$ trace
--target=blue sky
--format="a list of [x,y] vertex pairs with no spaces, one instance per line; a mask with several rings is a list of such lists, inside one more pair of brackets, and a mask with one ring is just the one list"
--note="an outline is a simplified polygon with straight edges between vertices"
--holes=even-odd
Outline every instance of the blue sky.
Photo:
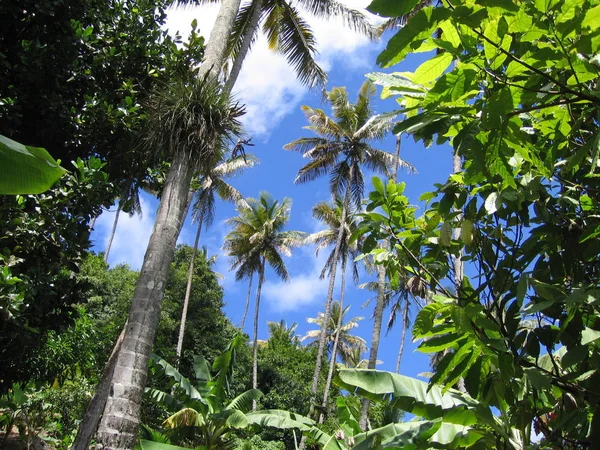
[[[300,109],[301,104],[326,109],[319,92],[310,92],[299,83],[283,59],[268,50],[264,40],[259,39],[246,61],[235,90],[241,101],[246,103],[245,129],[257,146],[250,149],[261,161],[258,165],[230,181],[247,197],[257,197],[260,191],[266,190],[276,199],[290,197],[293,201],[289,229],[311,232],[319,230],[319,224],[311,217],[311,208],[316,202],[330,199],[327,178],[305,185],[295,185],[293,181],[298,170],[305,162],[300,155],[283,150],[285,143],[311,134],[302,128],[307,123]],[[285,320],[288,324],[297,323],[300,336],[313,327],[305,320],[323,310],[328,283],[318,279],[326,255],[316,258],[312,246],[293,250],[293,256],[285,260],[292,279],[287,283],[279,281],[271,271],[267,271],[261,303],[259,339],[267,339],[267,321]],[[380,43],[372,43],[346,29],[340,23],[315,20],[307,16],[316,35],[319,53],[318,61],[327,72],[329,79],[328,89],[337,86],[346,86],[353,102],[360,86],[365,80],[364,74],[379,70],[375,62],[389,35]],[[406,194],[417,205],[419,194],[433,189],[433,183],[443,182],[452,170],[451,150],[448,146],[427,148],[404,137],[401,156],[416,167],[418,174],[411,175],[401,172],[398,179],[407,183]],[[247,282],[236,283],[227,258],[221,250],[223,239],[229,230],[223,221],[236,214],[233,205],[218,203],[213,227],[202,233],[201,245],[207,245],[210,254],[220,255],[214,269],[224,275],[223,286],[227,305],[224,311],[236,325],[241,322],[247,291]],[[144,194],[142,217],[121,216],[109,260],[109,264],[127,263],[135,269],[140,268],[153,224],[157,201]],[[171,11],[168,24],[170,31],[180,31],[185,36],[192,19],[197,18],[201,32],[207,37],[217,12],[215,7]],[[373,303],[363,310],[360,306],[373,294],[356,288],[349,277],[345,302],[351,306],[350,317],[365,316],[355,332],[370,342],[371,337]],[[400,327],[382,337],[378,359],[384,362],[378,368],[394,371],[400,340]],[[403,374],[413,376],[429,370],[427,356],[414,351],[415,345],[408,339],[401,370]],[[115,212],[108,211],[99,218],[92,236],[97,251],[104,250]],[[429,55],[418,55],[393,68],[394,71],[412,71]],[[192,244],[196,228],[189,216],[178,242]],[[379,113],[395,109],[394,99],[381,100],[377,97],[374,110]],[[394,152],[396,139],[391,136],[378,145],[379,149]],[[368,0],[344,0],[350,7],[361,8],[369,4]],[[248,319],[245,332],[251,334],[252,322]],[[364,277],[362,283],[375,278]]]

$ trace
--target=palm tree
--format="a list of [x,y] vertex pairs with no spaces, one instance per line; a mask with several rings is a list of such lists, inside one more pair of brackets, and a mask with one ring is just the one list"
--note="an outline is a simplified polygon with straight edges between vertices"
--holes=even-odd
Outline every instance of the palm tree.
[[[360,11],[349,8],[336,0],[299,0],[295,2],[288,0],[251,0],[240,8],[233,30],[228,41],[229,64],[230,68],[225,85],[226,90],[231,91],[240,73],[244,60],[255,41],[260,27],[267,38],[270,49],[282,54],[293,68],[302,83],[311,87],[315,85],[325,86],[326,74],[316,63],[314,59],[316,44],[312,30],[302,15],[300,9],[308,12],[313,16],[326,18],[339,17],[352,29],[371,38],[376,38],[377,32]],[[221,0],[196,0],[199,5],[217,3]]]
[[267,323],[270,337],[269,339],[274,338],[285,338],[286,342],[288,340],[291,342],[297,341],[297,337],[295,333],[297,327],[297,323],[293,323],[292,325],[288,327],[283,319],[277,322],[270,321]]
[[231,177],[252,166],[257,160],[251,155],[240,155],[222,162],[209,170],[201,176],[199,181],[200,187],[195,194],[196,198],[193,211],[194,217],[198,224],[189,266],[187,283],[183,306],[177,345],[177,361],[179,361],[182,351],[186,320],[193,279],[195,258],[199,243],[202,227],[210,227],[214,219],[215,207],[215,197],[218,196],[221,200],[233,202],[241,206],[246,206],[245,201],[241,193],[224,180]]
[[240,128],[237,118],[242,113],[241,109],[232,105],[228,95],[223,95],[217,81],[219,70],[226,57],[226,40],[232,28],[241,0],[226,0],[222,4],[217,21],[205,50],[205,59],[198,71],[183,79],[174,78],[161,90],[151,97],[148,107],[149,115],[146,145],[158,152],[168,151],[173,157],[159,204],[155,224],[149,242],[132,303],[128,324],[112,376],[112,384],[98,432],[98,441],[105,447],[120,448],[134,448],[136,439],[142,396],[147,373],[147,366],[158,322],[160,308],[169,267],[173,257],[176,241],[181,229],[189,200],[188,194],[192,177],[207,162],[215,162],[214,152],[224,147],[216,144]]
[[[318,345],[320,341],[320,334],[322,327],[326,328],[326,346],[329,356],[334,360],[339,356],[343,364],[346,364],[351,356],[351,353],[355,348],[360,349],[361,353],[365,351],[367,347],[364,339],[358,336],[351,334],[351,330],[359,326],[358,322],[365,317],[356,317],[345,320],[350,307],[341,308],[339,301],[333,301],[331,307],[331,313],[328,322],[325,324],[325,316],[323,312],[319,312],[316,318],[307,318],[307,322],[318,325],[318,329],[308,331],[301,339],[301,341],[312,340],[307,346],[312,347]],[[340,335],[337,354],[333,354],[334,343],[336,334]]]
[[[320,202],[313,207],[313,217],[323,222],[329,227],[324,230],[307,236],[307,242],[316,243],[317,245],[315,252],[318,257],[319,251],[335,244],[340,227],[344,228],[339,257],[341,264],[341,286],[339,308],[344,309],[344,302],[347,262],[349,257],[353,261],[352,268],[354,282],[358,283],[358,265],[354,261],[359,254],[357,242],[351,243],[350,238],[356,227],[356,213],[349,208],[346,212],[345,218],[341,216],[344,209],[342,200],[336,199],[334,203]],[[333,346],[332,356],[326,381],[322,406],[326,407],[335,366],[339,336],[342,325],[341,321],[343,316],[339,314]],[[331,277],[331,270],[335,249],[335,247],[328,257],[320,275],[321,280],[325,277],[328,271]]]
[[[232,270],[236,270],[236,279],[242,279],[254,272],[258,272],[258,281],[254,321],[252,388],[257,389],[258,327],[261,289],[265,279],[265,269],[267,263],[282,280],[289,280],[289,274],[281,255],[291,256],[291,247],[299,245],[304,237],[303,233],[295,231],[282,231],[289,220],[291,201],[288,197],[280,203],[272,199],[266,192],[262,192],[258,199],[247,199],[248,208],[238,208],[239,216],[229,219],[228,223],[233,226],[233,230],[226,236],[224,247],[228,254],[233,257]],[[256,402],[253,402],[253,408],[256,409]]]
[[[372,143],[382,139],[390,129],[394,115],[383,115],[373,116],[371,100],[375,94],[375,87],[369,80],[361,86],[356,103],[350,103],[345,88],[334,88],[327,96],[332,108],[333,117],[328,117],[324,111],[306,106],[302,107],[310,125],[305,128],[314,132],[317,136],[298,139],[284,146],[285,149],[300,151],[310,162],[299,170],[295,183],[303,183],[314,180],[326,174],[330,174],[330,190],[334,196],[344,199],[341,217],[345,217],[351,201],[358,206],[362,200],[364,188],[363,166],[375,172],[386,173],[398,160],[391,154],[373,147]],[[336,269],[343,240],[344,228],[340,226],[337,236],[330,271],[330,281],[324,311],[324,325],[329,321],[331,304],[335,282]],[[313,399],[309,416],[313,414],[315,397],[322,364],[327,329],[322,328],[315,369],[311,387]]]
[[[368,368],[373,370],[376,366],[383,320],[383,314],[386,302],[386,271],[384,265],[378,265],[378,278],[377,299],[373,316],[373,328]],[[400,158],[401,142],[401,134],[396,135],[395,163],[393,169],[386,174],[390,180],[396,181]],[[367,418],[370,401],[365,397],[362,402],[361,412],[359,423],[362,429],[365,430],[367,425]],[[404,323],[408,327],[409,312],[407,304],[404,316]],[[381,248],[385,251],[389,249],[389,242],[385,241],[380,244]],[[404,339],[403,333],[399,355],[399,359],[403,351]],[[410,171],[415,171],[414,167],[405,163],[405,167],[408,167]]]

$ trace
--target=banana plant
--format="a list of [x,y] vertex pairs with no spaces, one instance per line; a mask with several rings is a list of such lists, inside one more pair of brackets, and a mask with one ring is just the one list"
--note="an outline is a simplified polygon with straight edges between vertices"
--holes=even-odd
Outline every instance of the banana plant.
[[[234,448],[234,441],[231,431],[255,426],[285,429],[295,429],[307,434],[324,447],[332,438],[318,429],[314,421],[291,412],[279,410],[262,410],[249,412],[253,401],[258,401],[263,395],[258,389],[249,389],[231,400],[229,386],[232,378],[237,349],[245,343],[240,335],[236,335],[228,346],[225,352],[216,358],[212,366],[212,374],[208,362],[201,356],[195,356],[194,361],[194,382],[187,378],[165,360],[156,355],[152,355],[151,364],[154,369],[170,379],[169,390],[164,391],[153,388],[146,388],[146,394],[158,404],[173,412],[162,424],[175,441],[185,439],[199,443],[205,450]],[[150,441],[142,441],[139,445],[144,448],[158,449],[157,444]]]
[[338,407],[338,414],[346,442],[351,442],[353,450],[401,448],[415,450],[438,448],[452,449],[457,448],[502,448],[521,449],[523,442],[518,430],[504,426],[502,419],[495,414],[490,407],[462,392],[409,377],[383,371],[363,369],[342,369],[336,375],[334,383],[343,389],[367,398],[372,401],[387,402],[393,407],[414,415],[413,419],[407,422],[389,424],[383,427],[352,435],[354,428],[347,426],[352,424],[352,418],[343,420]]

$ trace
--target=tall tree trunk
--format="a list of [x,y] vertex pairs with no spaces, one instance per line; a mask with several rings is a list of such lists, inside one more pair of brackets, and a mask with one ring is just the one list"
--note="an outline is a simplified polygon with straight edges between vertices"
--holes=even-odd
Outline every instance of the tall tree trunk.
[[148,360],[151,352],[158,323],[161,303],[171,262],[174,255],[175,246],[187,209],[188,193],[194,169],[188,158],[180,153],[176,153],[169,171],[157,213],[156,220],[136,287],[125,334],[112,379],[110,391],[98,432],[98,440],[106,447],[117,449],[131,449],[135,447],[142,397],[146,381]]
[[232,89],[236,82],[242,67],[244,61],[249,51],[258,29],[263,1],[264,0],[254,0],[250,3],[253,9],[245,34],[243,35],[240,49],[233,62],[231,70],[225,83],[225,87],[226,92],[231,92]]
[[[383,319],[383,313],[385,301],[385,293],[386,273],[384,265],[380,265],[378,268],[378,287],[377,300],[374,313],[374,321],[370,352],[367,369],[375,369],[376,366]],[[368,399],[364,398],[362,402],[361,412],[359,422],[361,429],[366,431],[367,425],[369,407],[370,403]],[[381,246],[384,248],[387,246],[383,245]]]
[[250,300],[251,292],[253,277],[253,272],[250,276],[250,278],[247,295],[245,307],[242,319],[240,328],[242,332],[243,332],[247,315],[249,308],[249,304]]
[[405,341],[408,327],[409,317],[409,304],[406,300],[403,311],[403,317],[401,339],[395,371],[396,373],[400,373],[400,367],[404,349],[405,347]]
[[112,244],[116,231],[119,218],[122,207],[121,199],[119,199],[118,206],[113,223],[113,226],[111,232],[104,255],[104,261],[107,262],[110,251]]
[[[308,416],[312,418],[315,408],[318,383],[323,362],[323,358],[327,337],[327,325],[330,319],[330,310],[334,292],[335,281],[338,259],[344,233],[344,225],[342,221],[339,229],[334,252],[331,268],[328,292],[324,309],[324,315],[317,353],[315,369],[310,390],[311,398],[311,402]],[[350,189],[347,189],[342,210],[342,217],[346,216],[350,199]]]
[[[115,450],[134,448],[137,437],[137,431],[142,397],[147,375],[147,365],[158,323],[160,308],[170,264],[173,258],[177,238],[187,211],[188,192],[194,168],[188,159],[180,153],[175,153],[168,173],[152,233],[134,295],[127,328],[112,380],[110,392],[98,433],[98,439],[100,443]],[[226,56],[227,39],[231,32],[240,4],[240,0],[223,0],[204,55],[205,59],[199,69],[199,77],[207,75],[216,80]]]
[[104,371],[102,378],[96,388],[96,391],[89,403],[73,444],[70,450],[87,450],[91,440],[97,428],[109,394],[110,388],[110,383],[115,369],[118,356],[123,340],[127,326],[126,323],[119,336],[106,365]]
[[[257,288],[257,292],[255,309],[254,320],[253,354],[252,381],[252,388],[257,390],[257,372],[258,350],[258,335],[259,315],[260,301],[261,291],[262,285],[264,281],[265,263],[265,259],[263,256],[260,268],[258,285]],[[257,404],[254,399],[252,405],[253,410],[256,410]]]
[[346,277],[346,271],[347,259],[346,255],[342,255],[341,278],[341,286],[339,306],[340,310],[340,314],[336,326],[331,359],[330,362],[328,374],[325,387],[322,405],[323,408],[319,418],[319,423],[323,423],[324,417],[323,411],[326,411],[329,397],[329,393],[336,364],[338,346],[341,328],[343,321],[344,301]]
[[202,77],[210,72],[212,77],[217,78],[219,74],[227,56],[227,43],[232,31],[237,14],[240,8],[241,0],[223,0],[222,2],[207,44],[204,54],[204,60],[199,69],[199,76]]
[[181,319],[178,339],[176,351],[177,363],[177,367],[179,367],[182,351],[186,320],[187,318],[187,314],[191,292],[194,269],[195,259],[198,247],[204,217],[202,212],[198,222],[198,228],[196,234],[188,271],[186,290],[184,299]]
[[[383,313],[385,301],[386,277],[386,271],[384,265],[378,266],[378,286],[377,301],[374,313],[374,321],[369,360],[368,363],[368,369],[375,369],[377,361],[378,352],[381,335],[381,331],[383,319]],[[389,177],[395,182],[397,179],[397,174],[400,161],[401,139],[401,133],[396,136],[396,147],[394,167]],[[361,412],[359,422],[361,429],[366,430],[368,418],[368,413],[370,402],[365,398],[362,403]],[[385,241],[380,245],[384,249],[389,249],[389,242]]]
[[[463,250],[462,252],[462,248],[457,256],[452,256],[454,272],[455,272],[455,277],[456,293],[460,303],[461,295],[462,284],[464,273],[464,264],[462,260]],[[459,173],[463,170],[461,158],[456,151],[453,156],[453,173],[455,174]],[[460,229],[456,228],[453,232],[454,236],[453,235],[454,239],[458,239],[460,236]],[[463,217],[463,213],[459,209],[459,213],[456,217],[457,221],[461,221]]]

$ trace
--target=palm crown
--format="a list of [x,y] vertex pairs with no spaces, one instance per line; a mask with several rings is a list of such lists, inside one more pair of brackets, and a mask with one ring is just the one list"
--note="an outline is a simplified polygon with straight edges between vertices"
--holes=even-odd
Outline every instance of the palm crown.
[[[326,18],[341,17],[350,28],[373,39],[377,32],[360,12],[350,8],[335,0],[297,0],[298,9],[291,0],[252,0],[242,5],[238,14],[228,45],[228,49],[231,59],[235,60],[241,50],[246,33],[251,33],[251,45],[255,41],[258,28],[254,28],[253,19],[255,14],[259,14],[258,25],[262,25],[262,31],[266,36],[270,48],[282,54],[293,68],[302,83],[311,86],[317,84],[324,86],[326,82],[326,74],[315,61],[316,43],[312,30],[300,12],[301,9],[314,16]],[[198,0],[200,4],[216,3],[220,0]]]
[[[379,173],[387,173],[396,164],[397,158],[393,154],[374,148],[371,143],[383,139],[392,127],[393,114],[373,115],[371,101],[376,92],[375,87],[370,81],[366,81],[360,88],[356,104],[350,102],[345,88],[335,88],[327,94],[331,105],[333,117],[328,117],[323,110],[304,106],[302,108],[309,123],[305,128],[314,132],[318,136],[300,138],[284,146],[288,150],[300,151],[309,162],[300,169],[295,180],[296,184],[311,181],[330,173],[330,188],[333,195],[343,198],[350,195],[354,204],[359,205],[364,193],[364,179],[361,166]],[[404,161],[398,160],[399,165],[410,168]]]
[[[341,261],[350,258],[353,262],[360,253],[358,249],[357,242],[350,243],[350,238],[357,225],[357,217],[352,210],[346,211],[345,219],[341,219],[344,212],[343,201],[338,198],[333,202],[319,202],[313,208],[313,217],[319,220],[325,224],[327,228],[323,230],[309,235],[306,239],[307,242],[316,244],[315,254],[318,255],[320,251],[329,247],[335,245],[340,226],[343,226],[343,234],[338,259]],[[335,251],[332,250],[328,257],[319,278],[324,278],[326,274],[330,273],[333,265],[333,260]],[[358,282],[358,265],[354,261],[352,266],[354,282]]]
[[280,278],[288,281],[289,275],[281,255],[291,255],[291,247],[299,244],[304,236],[302,232],[283,230],[289,219],[291,200],[287,197],[281,202],[272,199],[266,192],[262,192],[258,199],[250,198],[246,200],[248,208],[238,208],[239,215],[228,220],[228,224],[235,228],[226,236],[224,247],[228,254],[233,257],[232,269],[236,270],[236,279],[239,280],[248,277],[260,268],[262,262],[268,263]]
[[[358,336],[352,335],[349,331],[359,326],[358,323],[364,317],[355,317],[346,321],[344,319],[350,309],[350,305],[342,309],[339,302],[336,301],[331,304],[331,314],[326,325],[327,334],[326,334],[328,353],[332,351],[336,331],[339,322],[339,338],[337,352],[345,364],[350,357],[353,349],[359,349],[362,354],[366,349],[366,344],[365,340]],[[308,345],[316,345],[320,336],[325,315],[321,311],[316,318],[308,318],[307,321],[318,325],[318,329],[309,331],[303,336],[301,340],[314,340]]]

